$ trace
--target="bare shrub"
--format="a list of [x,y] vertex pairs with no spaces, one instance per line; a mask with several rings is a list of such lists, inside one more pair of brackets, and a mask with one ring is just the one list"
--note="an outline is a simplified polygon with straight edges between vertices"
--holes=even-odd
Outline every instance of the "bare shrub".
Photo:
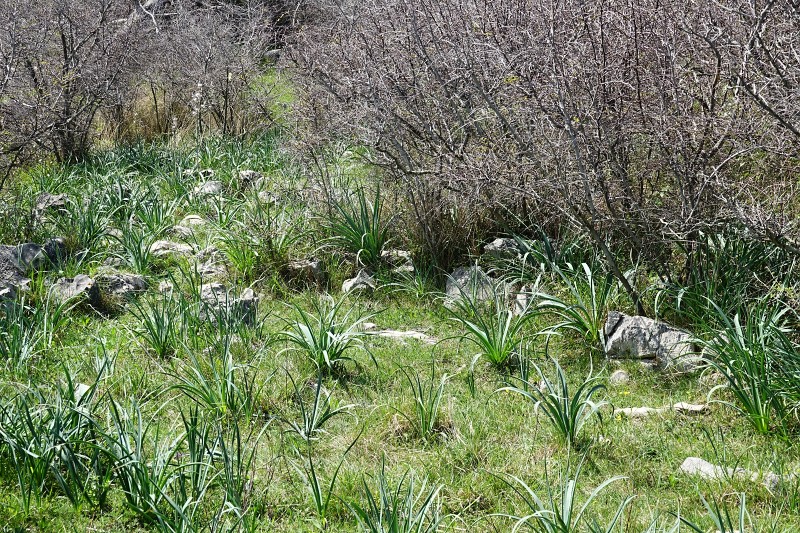
[[99,110],[109,103],[115,88],[126,81],[137,58],[134,28],[127,20],[129,4],[121,0],[101,0],[26,2],[11,0],[0,5],[0,19],[3,25],[0,45],[5,76],[0,89],[0,153],[16,164],[37,146],[52,153],[61,161],[80,159],[89,147],[91,126]]
[[[473,214],[510,211],[520,218],[545,223],[553,219],[565,220],[591,237],[611,270],[643,313],[639,295],[624,275],[620,257],[632,255],[665,279],[675,275],[673,242],[692,243],[701,232],[714,231],[732,221],[730,207],[741,204],[739,194],[756,172],[775,163],[778,143],[763,138],[774,129],[772,114],[755,112],[761,106],[735,83],[741,67],[734,49],[739,13],[708,0],[688,4],[611,0],[598,2],[522,0],[481,1],[425,0],[414,2],[370,0],[358,3],[328,2],[326,21],[306,31],[292,53],[305,87],[306,115],[317,129],[311,143],[349,137],[372,148],[368,155],[402,186],[426,233],[435,234],[440,227],[436,214],[460,209]],[[441,243],[426,234],[428,252],[438,253]],[[787,182],[787,173],[771,175],[771,182]],[[785,38],[796,39],[786,28],[773,30]]]
[[200,134],[210,129],[228,134],[254,129],[264,121],[255,111],[269,97],[268,90],[259,86],[265,65],[261,62],[273,44],[271,13],[267,1],[235,1],[151,0],[144,2],[125,0],[45,0],[33,2],[10,0],[0,3],[0,153],[7,173],[35,153],[52,153],[58,161],[74,161],[83,158],[97,136],[104,135],[118,139],[136,137],[149,130],[164,134],[189,125]]

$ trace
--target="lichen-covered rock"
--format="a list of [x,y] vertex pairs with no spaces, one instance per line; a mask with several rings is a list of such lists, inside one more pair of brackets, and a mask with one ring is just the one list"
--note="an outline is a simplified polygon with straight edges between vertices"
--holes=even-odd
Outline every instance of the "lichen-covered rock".
[[493,281],[481,267],[477,266],[472,266],[468,267],[459,267],[447,278],[446,287],[445,305],[451,307],[467,298],[475,302],[491,301],[495,296],[497,287]]
[[286,266],[285,270],[286,278],[290,281],[311,286],[309,285],[323,286],[327,280],[327,274],[324,269],[322,261],[314,259],[291,260]]
[[0,245],[0,298],[13,298],[17,292],[27,290],[30,283],[29,273],[40,270],[51,264],[56,263],[65,256],[65,248],[63,238],[54,238],[46,242],[44,246],[33,243],[25,243],[17,245]]
[[513,259],[521,257],[520,249],[518,243],[513,238],[495,238],[492,242],[485,245],[483,254],[495,259]]
[[192,247],[186,244],[163,240],[158,240],[151,245],[150,252],[154,257],[165,257],[170,255],[181,256],[186,256],[193,253]]
[[147,282],[144,277],[134,274],[114,272],[105,272],[95,276],[95,284],[97,288],[97,300],[92,304],[102,311],[117,311],[135,296],[145,291],[148,286]]
[[223,283],[209,283],[201,286],[200,298],[203,305],[201,312],[201,319],[216,322],[220,317],[227,321],[239,320],[247,324],[254,324],[257,313],[258,297],[252,289],[246,288],[236,297]]
[[639,316],[629,316],[619,312],[611,311],[608,316],[604,329],[605,339],[605,351],[608,358],[650,360],[658,367],[670,367],[683,371],[690,371],[697,367],[699,359],[690,334],[661,322]]
[[43,192],[36,199],[33,209],[34,220],[40,221],[47,213],[62,211],[67,206],[68,198],[67,194],[54,194]]
[[96,281],[87,275],[81,274],[71,278],[60,278],[53,284],[50,290],[53,297],[62,302],[64,302],[81,297],[91,300],[96,300],[98,291],[95,282]]
[[381,260],[386,264],[391,267],[393,273],[402,275],[403,274],[414,274],[415,268],[410,251],[395,249],[381,251]]

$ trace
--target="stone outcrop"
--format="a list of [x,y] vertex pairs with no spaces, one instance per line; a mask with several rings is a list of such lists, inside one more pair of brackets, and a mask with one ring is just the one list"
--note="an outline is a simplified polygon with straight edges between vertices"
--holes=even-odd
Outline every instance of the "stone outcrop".
[[606,355],[613,359],[629,359],[648,360],[658,367],[670,367],[682,371],[690,371],[697,367],[700,358],[692,342],[692,337],[689,333],[670,326],[662,322],[639,316],[630,316],[612,310],[608,316],[604,329]]

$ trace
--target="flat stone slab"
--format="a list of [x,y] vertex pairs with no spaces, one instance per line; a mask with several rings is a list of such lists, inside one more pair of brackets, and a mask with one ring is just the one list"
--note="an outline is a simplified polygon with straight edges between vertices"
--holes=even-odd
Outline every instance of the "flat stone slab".
[[773,491],[779,488],[782,481],[781,477],[776,474],[769,472],[761,473],[750,471],[741,467],[735,468],[727,467],[714,464],[697,457],[689,457],[684,460],[679,469],[686,474],[693,475],[710,480],[722,480],[736,477],[737,478],[745,479],[755,483],[760,482]]
[[708,406],[705,404],[692,404],[684,402],[679,402],[670,406],[666,406],[657,408],[649,407],[636,407],[618,408],[614,410],[614,415],[622,415],[628,418],[644,418],[652,415],[663,414],[669,412],[675,412],[685,414],[702,414],[708,412]]

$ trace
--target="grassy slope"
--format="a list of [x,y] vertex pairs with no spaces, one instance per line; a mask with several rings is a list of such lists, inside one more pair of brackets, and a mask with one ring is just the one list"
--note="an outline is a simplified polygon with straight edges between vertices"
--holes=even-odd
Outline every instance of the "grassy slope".
[[[584,447],[570,456],[546,422],[533,415],[532,406],[517,395],[492,393],[503,383],[496,369],[478,365],[474,398],[465,380],[474,349],[456,338],[460,331],[436,301],[418,300],[385,292],[354,302],[361,309],[381,312],[373,321],[384,327],[422,330],[443,341],[435,346],[375,338],[367,341],[378,367],[363,353],[356,356],[364,369],[339,382],[329,379],[325,383],[342,402],[355,404],[351,415],[334,418],[313,449],[326,480],[356,434],[362,435],[347,456],[336,486],[329,529],[336,531],[355,531],[355,524],[342,501],[362,500],[361,477],[378,473],[383,456],[394,480],[409,469],[432,484],[441,484],[443,510],[455,516],[449,523],[454,530],[504,531],[513,523],[492,513],[528,514],[521,501],[498,475],[518,475],[543,496],[564,468],[586,454],[581,490],[585,493],[611,476],[626,476],[606,491],[593,508],[597,515],[608,517],[628,494],[637,497],[623,518],[623,531],[643,531],[657,516],[662,524],[675,522],[670,513],[680,513],[702,522],[704,511],[699,494],[721,499],[733,510],[737,504],[736,492],[746,491],[749,510],[763,526],[776,519],[782,530],[800,530],[800,494],[794,488],[775,496],[757,484],[736,480],[709,482],[682,475],[677,468],[688,455],[755,470],[798,469],[800,455],[794,442],[756,435],[746,421],[724,406],[714,405],[709,414],[694,417],[671,414],[635,421],[612,417],[607,409],[602,424],[590,424]],[[2,371],[2,400],[12,397],[15,382],[51,383],[59,379],[58,363],[66,363],[88,381],[100,338],[117,358],[113,374],[103,383],[102,391],[120,402],[131,395],[146,401],[144,411],[158,420],[163,435],[180,432],[180,414],[192,402],[170,387],[176,383],[174,361],[155,359],[140,341],[137,324],[129,313],[108,319],[84,310],[74,310],[69,328],[59,334],[55,345],[21,372]],[[94,168],[68,169],[68,180],[51,169],[39,169],[16,193],[31,198],[44,188],[53,192],[86,190],[96,180],[114,180],[115,173],[128,174],[132,182],[153,184],[165,201],[178,193],[183,167],[217,168],[217,176],[227,180],[237,167],[261,169],[277,182],[286,178],[270,149],[211,149],[170,159],[146,153],[104,163]],[[251,345],[233,347],[238,361],[247,365],[263,387],[259,402],[263,412],[250,423],[257,431],[272,414],[286,419],[299,416],[286,371],[302,384],[314,378],[315,371],[302,354],[283,350],[284,344],[267,342],[291,313],[284,300],[303,302],[314,296],[271,290],[271,284],[262,283],[261,315],[268,316],[263,333]],[[298,441],[285,433],[283,424],[274,420],[261,439],[248,445],[257,447],[252,508],[259,529],[266,531],[313,531],[309,500],[297,472],[291,466]],[[93,530],[120,531],[147,529],[125,508],[122,493],[114,489],[107,510],[73,510],[65,499],[54,494],[39,499],[28,517],[20,513],[15,477],[5,465],[0,473],[0,523],[36,531]],[[624,367],[632,373],[629,384],[608,386],[607,396],[614,406],[659,406],[678,401],[703,403],[712,384],[696,376],[679,378],[645,371],[633,363]],[[398,412],[411,409],[411,395],[398,365],[410,365],[425,374],[432,356],[440,372],[452,376],[446,387],[442,415],[443,434],[437,441],[425,444],[414,437]],[[582,346],[567,337],[551,345],[551,355],[557,356],[575,383],[589,373],[589,357]],[[530,323],[527,336],[538,359],[543,361],[542,342],[534,335],[548,323],[543,317]],[[172,215],[175,223],[188,213],[213,214],[211,208],[184,202]],[[158,262],[148,275],[156,281],[177,265]],[[593,370],[606,377],[617,368],[597,359]],[[98,265],[88,264],[68,270],[92,272]],[[185,360],[188,354],[181,349],[176,358]],[[204,516],[211,517],[213,497]]]

